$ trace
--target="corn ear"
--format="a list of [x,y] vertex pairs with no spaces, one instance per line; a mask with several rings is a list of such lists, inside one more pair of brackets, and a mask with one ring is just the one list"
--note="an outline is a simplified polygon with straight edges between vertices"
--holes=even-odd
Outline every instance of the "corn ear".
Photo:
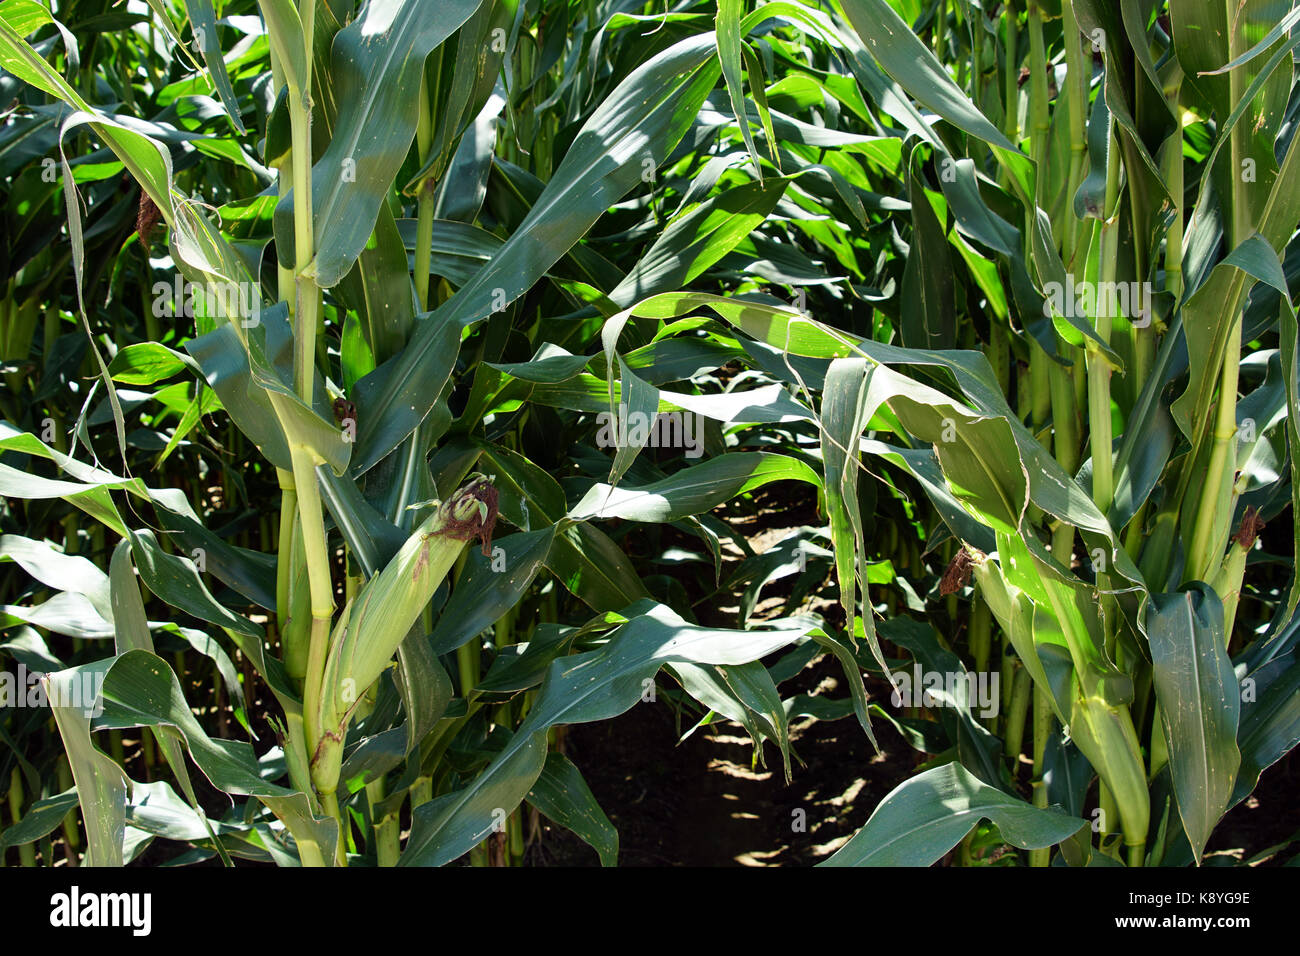
[[[1114,796],[1126,845],[1139,846],[1145,842],[1149,821],[1149,795],[1140,746],[1128,707],[1133,697],[1132,679],[1110,666],[1086,662],[1089,672],[1084,676],[1075,671],[1073,702],[1068,722],[1070,736],[1100,775]],[[1006,581],[995,562],[977,556],[971,567],[981,594],[1009,636],[1015,632],[1012,618],[1022,597],[1017,589]],[[1026,654],[1034,648],[1016,648]]]
[[343,743],[351,717],[366,692],[388,666],[397,649],[469,541],[481,537],[486,554],[497,511],[497,492],[486,477],[478,476],[444,502],[413,533],[380,573],[368,580],[344,610],[331,636],[317,717],[321,735],[311,761],[312,780],[319,793],[332,793],[337,785]]
[[980,552],[969,549],[972,553],[971,569],[980,594],[1003,630],[1010,634],[1015,599],[1020,594],[1020,590],[1007,582],[999,565]]
[[311,615],[310,594],[305,563],[290,582],[286,616],[280,635],[281,651],[287,673],[299,687],[306,674],[310,643]]
[[1138,738],[1127,706],[1115,706],[1102,697],[1084,691],[1077,687],[1069,727],[1069,734],[1080,750],[1098,772],[1115,798],[1125,842],[1130,847],[1142,846],[1146,841],[1150,815],[1149,792]]
[[1212,586],[1222,601],[1224,613],[1224,632],[1225,642],[1230,642],[1243,582],[1249,549],[1234,541],[1230,546],[1222,565],[1212,581]]
[[1230,644],[1248,557],[1255,544],[1256,539],[1264,526],[1255,508],[1251,506],[1246,509],[1239,530],[1232,536],[1228,551],[1220,568],[1210,583],[1222,601],[1224,610],[1224,644]]

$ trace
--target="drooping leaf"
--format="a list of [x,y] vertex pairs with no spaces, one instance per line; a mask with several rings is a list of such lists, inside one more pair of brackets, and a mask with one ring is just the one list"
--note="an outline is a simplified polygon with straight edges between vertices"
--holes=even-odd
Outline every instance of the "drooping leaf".
[[1003,840],[1024,850],[1048,847],[1065,840],[1087,824],[1058,810],[1038,808],[978,780],[958,763],[949,763],[924,772],[897,786],[880,804],[865,825],[822,866],[928,866],[939,860],[982,820],[987,819],[996,824]]
[[577,767],[564,754],[552,752],[548,755],[542,770],[526,798],[529,803],[554,822],[573,832],[596,850],[602,866],[617,866],[618,848],[618,834],[595,799]]

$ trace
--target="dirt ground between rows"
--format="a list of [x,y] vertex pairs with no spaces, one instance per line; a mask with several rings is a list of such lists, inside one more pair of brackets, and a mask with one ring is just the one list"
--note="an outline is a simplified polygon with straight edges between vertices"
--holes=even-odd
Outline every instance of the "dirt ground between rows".
[[[918,756],[884,720],[872,721],[883,754],[877,756],[854,718],[831,722],[797,721],[792,726],[792,746],[804,763],[794,762],[792,783],[784,783],[777,749],[769,743],[766,770],[750,771],[751,741],[738,725],[724,723],[700,730],[679,744],[672,708],[662,702],[639,704],[616,719],[569,728],[565,746],[620,835],[620,866],[809,866],[824,860],[864,824],[881,799],[912,772]],[[1217,853],[1246,860],[1300,832],[1300,767],[1299,748],[1264,773],[1256,792],[1224,818],[1207,848],[1207,857]],[[542,841],[529,848],[528,865],[598,866],[596,854],[572,834],[547,824]],[[835,664],[823,660],[796,680],[801,687],[834,681]],[[1296,853],[1294,846],[1261,865],[1279,866]],[[796,810],[804,810],[805,829],[796,828]],[[868,685],[874,699],[885,691]]]

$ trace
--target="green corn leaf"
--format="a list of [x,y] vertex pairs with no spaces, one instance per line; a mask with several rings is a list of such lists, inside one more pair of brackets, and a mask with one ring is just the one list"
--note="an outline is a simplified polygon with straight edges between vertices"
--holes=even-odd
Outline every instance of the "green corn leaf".
[[538,530],[507,536],[494,541],[492,554],[473,553],[469,555],[454,592],[440,615],[432,636],[435,653],[442,654],[452,651],[491,626],[510,609],[518,605],[538,572],[544,565],[556,534],[556,524]]
[[1152,671],[1169,757],[1169,765],[1181,820],[1197,862],[1214,826],[1228,807],[1241,761],[1237,740],[1240,693],[1225,647],[1222,606],[1212,590],[1200,584],[1185,593],[1152,595],[1146,630],[1152,655]]
[[743,43],[740,30],[744,5],[743,0],[719,0],[716,22],[716,39],[719,59],[732,108],[759,181],[763,180],[762,168],[749,124],[741,76]]
[[668,663],[741,664],[756,660],[816,630],[812,625],[776,621],[772,630],[744,632],[702,628],[688,624],[661,604],[623,625],[604,648],[555,661],[531,712],[506,746],[466,788],[441,796],[417,809],[410,840],[399,861],[399,866],[437,866],[453,861],[483,839],[498,820],[525,799],[545,765],[547,729],[555,724],[582,723],[612,717],[635,705],[661,666]]
[[0,852],[12,847],[36,842],[56,830],[74,807],[78,806],[78,796],[75,786],[62,793],[32,802],[20,820],[0,832]]
[[983,140],[996,149],[1017,155],[1016,148],[970,101],[952,79],[947,70],[885,0],[842,0],[838,4],[871,53],[889,75],[920,102],[959,128]]
[[929,866],[939,860],[984,818],[996,824],[1003,840],[1022,849],[1049,847],[1064,840],[1086,825],[1085,821],[1052,809],[1039,809],[980,781],[958,763],[950,763],[925,771],[897,786],[880,804],[866,824],[822,866]]
[[1300,742],[1300,657],[1292,651],[1250,670],[1242,681],[1240,713],[1237,741],[1241,756],[1241,764],[1229,806],[1236,806],[1254,790],[1262,772],[1280,759]]
[[633,72],[590,117],[526,219],[476,277],[423,324],[401,355],[358,382],[357,403],[362,416],[381,425],[360,436],[353,468],[358,473],[366,471],[387,454],[426,416],[451,371],[462,326],[476,322],[519,297],[580,239],[607,208],[642,179],[643,170],[654,170],[682,137],[717,75],[713,37],[705,35],[682,41]]
[[174,728],[183,740],[191,758],[212,784],[226,793],[255,796],[283,821],[296,840],[300,853],[320,861],[332,859],[338,832],[336,820],[317,818],[311,813],[308,797],[263,780],[250,746],[233,741],[213,740],[203,730],[184,699],[174,673],[162,659],[143,650],[132,650],[112,661],[103,681],[104,728],[117,728],[141,726]]
[[[90,737],[90,717],[108,697],[96,685],[106,687],[105,673],[114,663],[113,658],[47,675],[42,681],[65,750],[76,787],[87,835],[87,864],[91,866],[122,866],[125,833],[126,777],[120,766],[96,748]],[[93,702],[85,699],[88,688],[96,688]]]
[[214,85],[232,125],[237,133],[244,134],[246,130],[241,119],[238,101],[230,80],[220,45],[214,8],[211,0],[186,0],[185,4],[194,32],[194,41],[208,68]]
[[143,582],[155,594],[170,605],[211,623],[251,637],[260,638],[263,630],[251,621],[230,611],[218,602],[202,580],[194,562],[188,558],[164,552],[151,530],[130,533],[131,548]]
[[546,559],[546,566],[567,590],[596,611],[616,611],[650,595],[641,577],[623,549],[606,534],[591,523],[584,521],[557,529],[556,536]]
[[113,621],[113,610],[108,577],[92,562],[84,557],[69,555],[55,549],[49,542],[30,539],[20,535],[7,534],[0,537],[0,562],[15,562],[35,579],[52,588],[83,594],[101,618]]
[[683,469],[660,481],[636,488],[619,488],[598,482],[571,510],[569,517],[574,520],[617,517],[641,521],[665,522],[708,511],[731,498],[774,481],[799,479],[820,489],[823,482],[812,469],[796,459],[772,453],[758,453],[750,455],[728,455]]
[[[446,0],[433,11],[418,0],[402,0],[394,4],[367,4],[356,19],[335,36],[329,75],[338,118],[327,148],[312,170],[315,252],[311,274],[320,287],[335,286],[353,266],[371,236],[379,209],[416,131],[419,94],[425,58],[467,20],[483,0]],[[293,261],[291,229],[277,228],[281,261]],[[291,215],[292,200],[286,199],[276,211],[277,223],[286,222]]]
[[904,346],[931,349],[953,348],[956,336],[956,321],[952,272],[944,223],[937,217],[917,168],[918,154],[915,148],[908,163],[907,181],[912,214],[911,244],[902,282],[902,313],[900,331]]
[[[135,580],[134,568],[131,559],[131,541],[123,540],[115,549],[110,564],[116,653],[120,656],[132,650],[143,650],[153,655],[154,649],[143,602]],[[227,866],[232,865],[229,857],[217,841],[215,832],[200,808],[190,780],[179,741],[170,728],[150,728],[168,765],[183,789],[195,814],[202,822],[205,835],[212,839]],[[237,704],[242,710],[243,698],[238,683],[227,678],[228,686],[233,686]]]
[[573,832],[596,850],[602,866],[617,866],[619,840],[617,832],[595,799],[577,767],[562,753],[551,753],[547,757],[541,773],[527,796],[527,802],[554,822]]
[[415,628],[397,648],[398,667],[394,673],[394,679],[407,715],[405,756],[415,750],[444,715],[453,695],[452,684],[422,628]]

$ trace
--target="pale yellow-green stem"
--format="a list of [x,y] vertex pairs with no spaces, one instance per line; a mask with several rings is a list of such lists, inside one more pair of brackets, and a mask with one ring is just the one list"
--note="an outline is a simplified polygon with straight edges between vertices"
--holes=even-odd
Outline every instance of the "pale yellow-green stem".
[[[1213,443],[1194,514],[1188,515],[1185,498],[1193,475],[1191,466],[1182,469],[1170,509],[1173,521],[1193,524],[1183,577],[1184,581],[1205,580],[1222,558],[1224,542],[1220,534],[1216,543],[1216,530],[1226,529],[1228,519],[1219,512],[1220,496],[1231,495],[1231,477],[1224,474],[1236,431],[1236,395],[1240,357],[1241,313],[1247,291],[1244,272],[1236,269],[1229,280],[1224,314],[1234,317],[1226,346],[1220,374],[1219,400],[1213,420],[1206,425]],[[1197,461],[1202,432],[1197,435],[1187,462]]]
[[[462,697],[468,698],[478,682],[480,674],[480,640],[476,637],[458,647],[456,656],[459,688]],[[458,558],[452,575],[453,583],[459,582],[468,557],[468,553],[462,553]]]
[[[62,830],[65,841],[66,861],[71,868],[79,865],[80,834],[78,829],[76,820],[77,808],[68,810],[62,821]],[[73,786],[73,780],[67,756],[63,753],[59,759],[57,767],[57,775],[60,792],[64,792]]]
[[[279,300],[288,303],[293,311],[294,274],[291,265],[278,256],[277,261],[277,289]],[[291,162],[286,164],[280,157],[267,157],[279,161],[276,166],[278,195],[282,198],[288,195],[293,187],[293,170]],[[274,44],[270,48],[270,61],[272,74],[273,88],[278,90],[287,83]]]
[[292,445],[291,451],[296,487],[308,493],[299,493],[299,514],[304,558],[306,562],[311,611],[306,669],[303,686],[303,714],[306,748],[311,760],[313,783],[322,805],[340,824],[340,841],[336,858],[337,865],[346,865],[346,850],[343,836],[346,832],[346,822],[333,795],[337,785],[337,771],[333,779],[323,778],[316,772],[316,759],[325,731],[319,722],[326,656],[328,652],[331,620],[333,613],[333,596],[321,503],[314,470],[316,463],[308,449]]
[[1068,192],[1066,204],[1069,227],[1065,231],[1062,252],[1066,269],[1073,269],[1075,253],[1086,221],[1073,216],[1073,200],[1083,180],[1086,166],[1086,129],[1084,115],[1087,99],[1085,70],[1091,72],[1080,43],[1081,36],[1071,3],[1063,3],[1061,7],[1066,64],[1064,91],[1069,133],[1070,153]]
[[1173,199],[1172,219],[1166,235],[1165,252],[1165,262],[1166,290],[1172,294],[1175,304],[1181,298],[1183,289],[1182,253],[1183,241],[1184,168],[1183,145],[1184,116],[1179,104],[1180,83],[1165,92],[1174,113],[1177,125],[1163,156],[1162,169],[1167,187]]
[[1048,439],[1046,433],[1051,412],[1050,365],[1053,361],[1037,343],[1031,343],[1030,370],[1032,427],[1035,436],[1046,444]]
[[1158,700],[1153,707],[1153,713],[1151,737],[1150,775],[1153,780],[1168,763],[1168,753],[1167,742],[1163,729],[1163,720],[1160,706]]
[[[310,407],[314,401],[315,355],[322,293],[310,273],[314,260],[311,100],[315,0],[300,0],[299,9],[304,66],[298,87],[290,83],[287,96],[291,131],[291,168],[295,196],[294,207],[294,382],[296,393]],[[346,822],[333,795],[338,780],[323,784],[315,775],[315,755],[321,743],[319,705],[333,609],[333,593],[329,567],[330,563],[319,490],[315,475],[316,455],[304,446],[292,445],[290,450],[299,521],[310,594],[311,617],[306,670],[303,685],[303,717],[306,747],[313,763],[313,780],[323,808],[339,822],[340,834],[335,863],[346,866]]]
[[[1078,430],[1071,376],[1067,369],[1055,365],[1050,371],[1055,457],[1067,474],[1073,475],[1077,466],[1078,452]],[[1045,809],[1048,805],[1048,792],[1043,778],[1046,746],[1055,726],[1056,720],[1051,699],[1046,689],[1035,683],[1032,702],[1033,718],[1033,763],[1032,804]],[[1052,558],[1064,568],[1071,569],[1074,527],[1062,520],[1052,532]],[[1050,864],[1051,847],[1029,851],[1029,865],[1035,867],[1044,867]]]
[[1006,716],[1010,711],[1014,681],[1016,657],[1007,632],[1003,629],[999,659],[1000,713],[1004,715],[1002,721],[1005,733]]
[[1145,525],[1150,500],[1144,500],[1128,523],[1124,535],[1124,546],[1127,554],[1136,561],[1141,551],[1142,544],[1146,540]]
[[979,675],[987,671],[991,654],[992,640],[991,618],[988,606],[984,601],[976,601],[972,607],[968,642],[975,673]]
[[1241,318],[1239,309],[1234,308],[1231,320],[1232,326],[1224,354],[1209,462],[1197,505],[1184,580],[1206,580],[1211,570],[1222,557],[1222,540],[1216,541],[1216,530],[1219,526],[1224,484],[1230,483],[1230,476],[1226,475],[1229,457],[1235,446],[1234,438],[1237,431],[1236,410],[1241,334]]
[[[11,820],[11,824],[16,824],[22,819],[23,789],[21,771],[16,765],[11,772],[10,785],[8,791],[8,801]],[[35,847],[32,843],[28,842],[19,845],[18,850],[21,865],[25,867],[36,867]]]
[[296,490],[292,471],[276,468],[281,495],[278,540],[278,553],[276,582],[277,624],[281,647],[281,655],[288,674],[300,691],[306,673],[309,629],[309,607],[296,579],[303,564],[302,534],[299,523]]
[[[1046,747],[1055,725],[1055,719],[1050,698],[1045,689],[1035,684],[1033,698],[1033,760],[1032,805],[1041,809],[1046,809],[1049,803],[1046,783],[1043,779]],[[1049,866],[1051,855],[1051,847],[1029,850],[1029,865],[1035,867]]]
[[[1086,355],[1086,350],[1080,350],[1080,354],[1076,358],[1071,369],[1071,377],[1073,388],[1075,405],[1076,409],[1085,409],[1088,404],[1087,397],[1088,385]],[[1089,237],[1094,220],[1086,219],[1081,222]]]
[[294,191],[294,278],[296,293],[293,312],[294,324],[294,382],[298,395],[310,405],[313,395],[315,344],[321,299],[321,291],[309,274],[314,258],[313,189],[312,167],[311,100],[315,0],[300,0],[299,15],[302,26],[301,42],[305,53],[303,74],[298,81],[302,86],[288,85],[287,100],[291,131],[291,166]]
[[[1099,843],[1103,846],[1107,844],[1106,836],[1119,832],[1114,823],[1118,820],[1118,810],[1116,806],[1114,796],[1104,780],[1098,780],[1098,804],[1100,812],[1099,829]],[[1118,859],[1117,850],[1109,854]]]
[[[312,196],[310,117],[307,101],[296,106],[291,102],[290,110],[293,146],[292,151],[293,176],[295,187],[294,215],[296,308],[294,314],[294,378],[298,395],[310,405],[313,397],[315,344],[320,304],[320,289],[306,272],[314,259],[314,243],[312,217]],[[306,101],[309,95],[305,92],[301,95]]]
[[[1252,134],[1248,124],[1239,122],[1233,126],[1229,136],[1229,146],[1231,154],[1230,177],[1232,184],[1232,213],[1228,225],[1228,249],[1233,250],[1252,233],[1250,209],[1246,195],[1258,187],[1243,181],[1242,172],[1247,153],[1247,138]],[[1235,16],[1230,18],[1228,44],[1230,61],[1244,53],[1247,45],[1243,32],[1246,17]],[[1244,65],[1228,71],[1229,102],[1235,105],[1241,102],[1245,92]]]
[[[315,711],[311,705],[319,700],[321,672],[328,643],[328,630],[333,611],[333,603],[328,554],[319,493],[299,495],[300,525],[303,537],[303,548],[310,588],[312,620],[304,698],[304,716],[310,741],[316,740]],[[296,446],[291,448],[296,487],[302,488],[308,485],[315,491],[315,461],[307,449]]]
[[[1094,501],[1103,513],[1109,510],[1114,491],[1113,478],[1112,430],[1110,400],[1110,380],[1112,372],[1110,362],[1097,346],[1089,341],[1087,353],[1090,442],[1093,462],[1092,484]],[[1108,169],[1104,213],[1108,217],[1101,228],[1097,290],[1112,290],[1117,269],[1119,219],[1117,206],[1120,172],[1118,146],[1111,138],[1108,150]],[[1095,305],[1095,331],[1102,344],[1109,344],[1112,322],[1110,311],[1115,302],[1109,294],[1099,291]]]
[[[297,498],[292,470],[277,468],[276,472],[281,495],[279,522],[277,533],[276,623],[286,670],[300,692],[306,671],[309,631],[308,623],[298,612],[306,608],[294,608],[295,577],[301,566],[301,534],[298,518]],[[279,300],[289,303],[292,312],[296,313],[294,269],[281,257],[277,257],[277,289]],[[280,161],[276,167],[278,193],[283,199],[293,189],[293,164]],[[284,72],[274,45],[270,49],[272,77],[276,90],[285,84]]]
[[511,814],[508,821],[509,845],[509,852],[512,865],[521,865],[525,849],[525,841],[524,828],[526,819],[518,806]]
[[[1106,358],[1097,347],[1090,344],[1088,348],[1090,441],[1093,459],[1093,498],[1099,509],[1104,512],[1109,508],[1113,498],[1112,426],[1109,387],[1111,368]],[[1098,325],[1104,325],[1100,319]]]
[[1004,14],[1002,19],[1005,31],[1004,90],[1004,133],[1012,143],[1018,145],[1020,136],[1019,117],[1019,62],[1016,56],[1018,41],[1018,28],[1017,11],[1013,0],[1009,0],[1004,5]]
[[[400,852],[399,832],[400,824],[395,814],[389,814],[381,819],[371,819],[376,849],[377,865],[381,867],[392,867],[396,865]],[[385,780],[381,777],[366,785],[367,799],[373,815],[377,806],[383,799],[386,794]]]
[[1030,138],[1033,159],[1036,167],[1035,188],[1035,201],[1038,206],[1044,206],[1047,159],[1051,125],[1048,101],[1049,91],[1047,79],[1048,65],[1043,35],[1043,22],[1040,0],[1028,0],[1028,20],[1031,52],[1030,67],[1030,106],[1032,134]]
[[[1079,428],[1071,374],[1071,370],[1052,361],[1048,369],[1050,398],[1053,427],[1053,449],[1056,460],[1068,475],[1073,476],[1077,470],[1079,446]],[[1071,566],[1071,556],[1074,537],[1074,527],[1062,520],[1053,531],[1052,542],[1052,551],[1054,559],[1068,570]],[[1058,335],[1058,350],[1065,352],[1070,348]],[[1075,365],[1083,360],[1076,356]]]
[[[1229,297],[1232,309],[1223,317],[1231,323],[1222,359],[1218,400],[1214,419],[1210,457],[1202,485],[1189,546],[1185,580],[1205,580],[1222,559],[1223,541],[1219,533],[1225,522],[1222,512],[1231,506],[1229,487],[1232,479],[1226,473],[1236,431],[1236,407],[1242,331],[1241,309],[1244,286],[1238,278]],[[1228,247],[1235,250],[1251,233],[1251,224],[1247,195],[1254,186],[1243,182],[1240,174],[1246,154],[1246,138],[1250,131],[1244,123],[1237,123],[1230,132],[1229,145],[1231,154],[1232,212],[1228,225]],[[1234,18],[1229,25],[1229,54],[1234,59],[1244,51],[1245,41],[1239,20]],[[1229,94],[1233,103],[1239,103],[1244,93],[1243,67],[1228,71]]]
[[319,799],[312,784],[309,753],[307,746],[307,737],[301,709],[294,709],[285,713],[286,731],[284,749],[286,764],[292,786],[306,795],[313,814],[319,815],[320,811]]
[[1018,766],[1022,749],[1024,729],[1032,693],[1032,680],[1027,669],[1018,661],[1014,668],[1013,688],[1005,731],[1006,753],[1012,762],[1013,773]]
[[[428,178],[418,186],[416,243],[414,253],[414,277],[419,305],[423,312],[429,309],[429,290],[434,203],[433,178]],[[422,79],[420,86],[419,109],[417,128],[417,144],[419,160],[422,166],[427,160],[432,146],[433,136],[431,106],[426,82]]]

